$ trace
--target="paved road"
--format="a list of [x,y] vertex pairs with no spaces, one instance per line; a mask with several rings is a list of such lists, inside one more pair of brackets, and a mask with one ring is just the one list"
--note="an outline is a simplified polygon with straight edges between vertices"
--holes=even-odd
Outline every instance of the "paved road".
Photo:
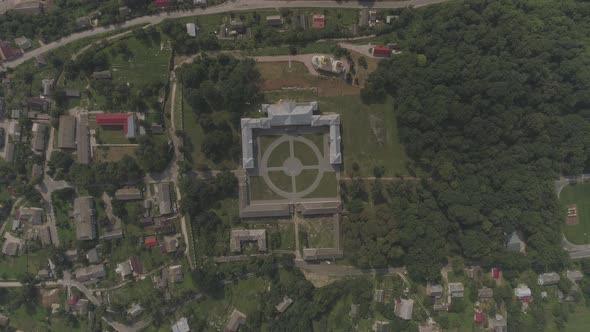
[[410,6],[419,7],[443,2],[447,0],[422,0],[388,1],[375,2],[367,1],[346,1],[324,0],[313,1],[297,0],[293,1],[279,0],[237,0],[230,1],[218,6],[209,7],[205,9],[194,9],[186,11],[179,11],[171,13],[163,13],[136,18],[120,24],[97,28],[73,34],[56,41],[44,45],[36,49],[26,53],[20,58],[3,63],[4,67],[14,68],[26,61],[46,52],[50,51],[78,40],[121,29],[128,28],[140,25],[157,24],[168,18],[177,18],[213,14],[226,12],[247,11],[251,10],[277,8],[328,8],[332,7],[341,8],[375,8],[379,9],[396,8],[402,8]]

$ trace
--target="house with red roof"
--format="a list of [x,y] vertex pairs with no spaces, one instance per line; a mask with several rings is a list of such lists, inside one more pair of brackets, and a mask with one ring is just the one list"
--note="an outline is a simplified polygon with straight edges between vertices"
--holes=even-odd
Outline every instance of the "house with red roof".
[[319,14],[314,14],[312,17],[312,28],[317,29],[324,29],[325,27],[325,15]]
[[500,275],[501,271],[499,268],[495,268],[495,267],[491,269],[492,278],[496,280],[500,279]]
[[79,299],[78,295],[75,294],[73,295],[67,300],[67,304],[70,306],[72,306],[76,305]]
[[100,114],[96,114],[96,124],[100,126],[122,126],[126,137],[129,139],[134,139],[137,135],[137,129],[136,118],[134,113],[104,113]]
[[0,41],[0,61],[8,61],[19,57],[23,54],[21,50],[16,48],[12,47],[10,43],[4,41]]
[[483,322],[484,320],[484,316],[482,311],[480,310],[482,309],[478,309],[475,311],[474,318],[474,322],[478,324],[484,323]]
[[375,45],[372,50],[372,52],[373,56],[378,57],[388,57],[391,55],[392,51],[390,48],[380,45]]
[[144,241],[144,243],[146,248],[151,248],[156,246],[157,245],[157,241],[156,237],[152,237],[154,236],[150,237],[147,237]]
[[161,8],[167,8],[169,6],[170,2],[169,0],[154,0],[153,3],[156,7]]

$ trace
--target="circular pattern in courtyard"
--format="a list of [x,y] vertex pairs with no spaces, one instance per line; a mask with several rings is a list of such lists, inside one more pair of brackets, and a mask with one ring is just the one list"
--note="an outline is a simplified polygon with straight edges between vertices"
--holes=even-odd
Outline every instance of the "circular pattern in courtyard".
[[[318,147],[317,144],[303,136],[283,135],[277,137],[264,151],[261,159],[259,172],[267,186],[275,193],[280,196],[290,200],[301,198],[306,196],[316,190],[321,181],[324,171],[322,167],[322,163],[324,156]],[[290,192],[287,188],[291,188]]]

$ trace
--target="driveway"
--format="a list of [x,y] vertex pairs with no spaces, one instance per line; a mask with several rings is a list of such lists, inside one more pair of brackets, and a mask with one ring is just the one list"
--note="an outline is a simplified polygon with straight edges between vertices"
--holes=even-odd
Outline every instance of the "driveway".
[[419,7],[443,2],[447,0],[417,0],[395,1],[353,1],[321,0],[317,1],[297,0],[293,1],[277,0],[237,0],[226,2],[220,5],[210,7],[203,9],[198,8],[186,11],[180,11],[169,13],[164,13],[136,18],[117,25],[113,25],[101,27],[72,34],[59,40],[44,45],[25,54],[17,59],[3,63],[3,67],[14,68],[26,61],[39,55],[84,38],[95,36],[100,34],[141,25],[154,24],[160,24],[164,19],[168,19],[205,15],[228,12],[245,11],[250,11],[260,9],[293,8],[374,8],[378,9],[399,8],[404,8],[410,6]]

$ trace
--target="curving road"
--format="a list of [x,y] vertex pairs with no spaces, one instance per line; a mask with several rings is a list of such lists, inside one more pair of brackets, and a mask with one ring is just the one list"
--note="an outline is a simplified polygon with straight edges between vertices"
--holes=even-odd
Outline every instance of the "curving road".
[[381,9],[413,7],[419,7],[443,2],[448,0],[416,0],[394,1],[381,1],[377,2],[369,1],[347,1],[325,0],[312,1],[304,0],[296,0],[292,1],[284,0],[231,0],[220,5],[210,7],[203,9],[198,8],[186,11],[180,11],[169,13],[163,13],[139,17],[125,22],[121,24],[101,27],[72,34],[59,40],[44,45],[38,48],[26,53],[21,57],[17,59],[3,63],[2,66],[8,68],[13,68],[18,66],[24,62],[42,54],[81,39],[93,36],[139,25],[157,24],[161,23],[164,19],[168,19],[214,14],[226,12],[247,11],[261,9],[292,8],[372,8]]

